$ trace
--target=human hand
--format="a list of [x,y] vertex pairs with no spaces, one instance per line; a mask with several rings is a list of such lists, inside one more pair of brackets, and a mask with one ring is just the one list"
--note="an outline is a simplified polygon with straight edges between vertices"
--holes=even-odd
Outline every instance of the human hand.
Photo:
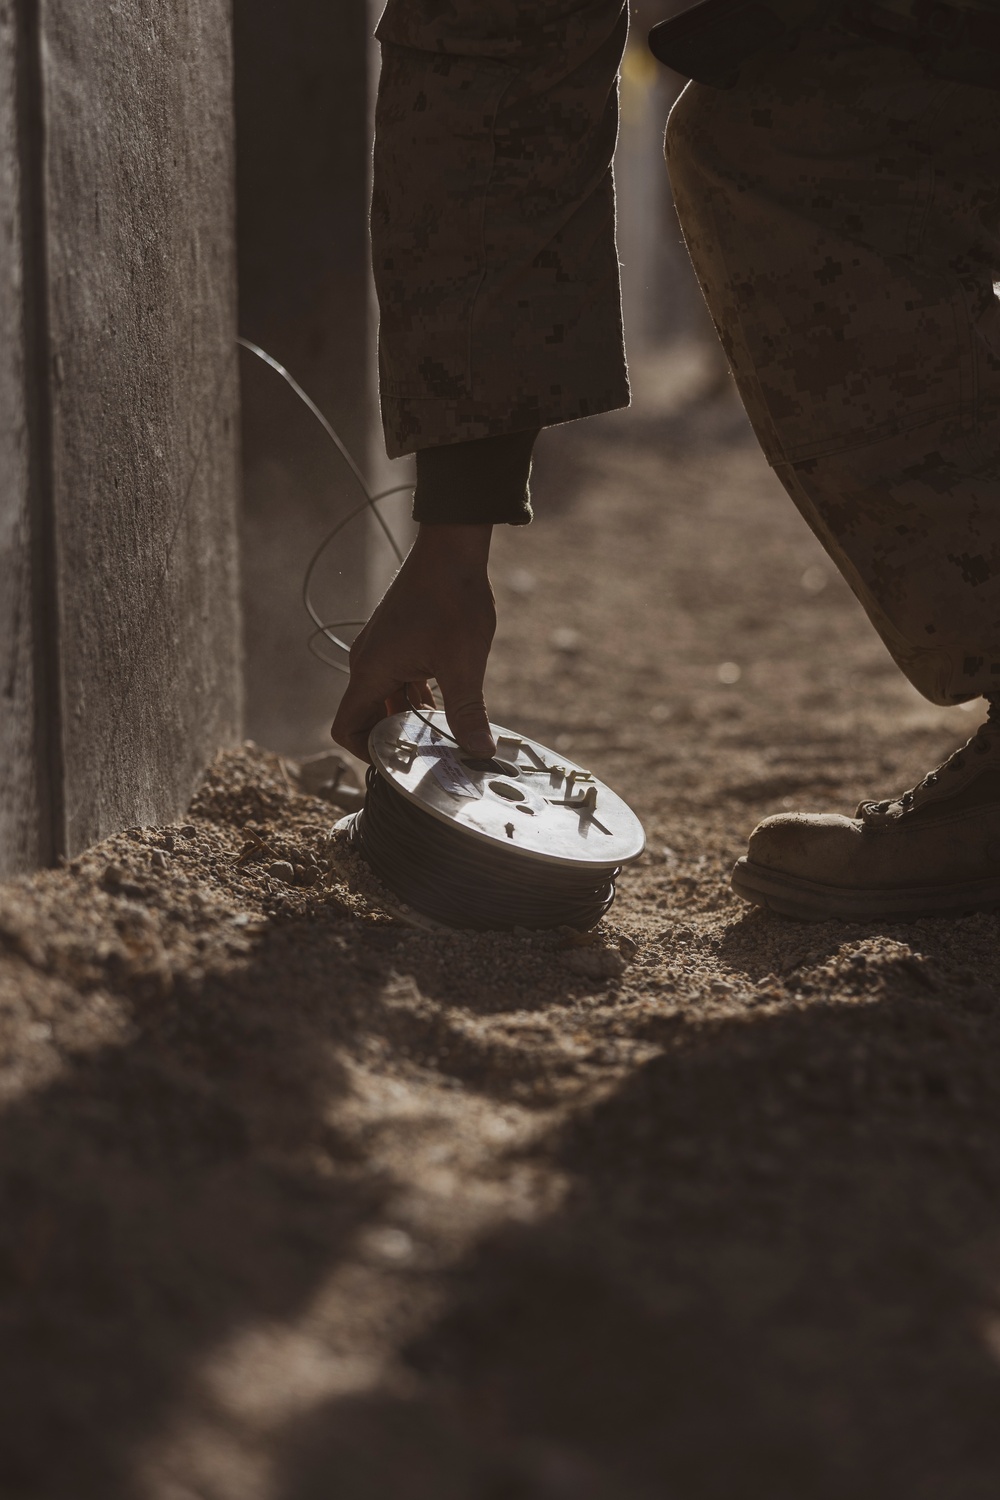
[[414,545],[389,588],[350,650],[350,680],[332,726],[333,739],[357,756],[369,761],[368,736],[375,724],[388,714],[407,709],[407,691],[415,707],[434,708],[428,679],[438,680],[450,729],[463,749],[477,756],[489,757],[496,753],[483,696],[484,677],[496,625],[496,609],[487,569],[492,526],[486,525],[421,525]]

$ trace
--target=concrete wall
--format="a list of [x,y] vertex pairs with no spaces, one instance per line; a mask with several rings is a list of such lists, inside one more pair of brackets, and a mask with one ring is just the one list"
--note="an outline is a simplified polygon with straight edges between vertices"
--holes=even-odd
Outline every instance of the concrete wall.
[[[22,598],[30,574],[34,610],[24,607],[15,627],[15,709],[4,732],[26,792],[4,790],[0,868],[6,873],[57,852],[74,852],[114,828],[172,817],[183,807],[207,758],[239,731],[240,703],[235,518],[238,471],[230,25],[227,0],[128,0],[14,0],[0,0],[4,15],[2,95],[10,100],[11,73],[19,80],[16,161],[0,154],[0,173],[20,172],[21,217],[0,247],[0,296],[4,578],[16,577]],[[30,635],[31,616],[44,622],[41,642]],[[32,788],[29,761],[47,785]],[[3,194],[8,224],[17,198]],[[4,587],[5,625],[12,610]]]
[[[371,24],[366,0],[235,0],[238,230],[241,332],[283,362],[329,417],[363,469],[371,473],[374,375],[367,218],[369,193]],[[324,748],[344,680],[305,654],[309,626],[300,601],[301,576],[316,542],[361,496],[321,429],[273,373],[244,353],[242,358],[244,501],[243,523],[248,732],[268,746],[295,752]],[[317,581],[317,594],[332,616],[366,614],[370,600],[367,579],[368,527],[357,522],[342,536]]]

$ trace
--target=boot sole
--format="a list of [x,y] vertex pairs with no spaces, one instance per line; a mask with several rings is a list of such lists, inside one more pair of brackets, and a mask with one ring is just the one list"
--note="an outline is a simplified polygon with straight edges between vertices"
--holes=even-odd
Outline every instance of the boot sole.
[[884,917],[900,919],[961,914],[1000,906],[1000,879],[995,879],[942,886],[902,887],[875,889],[835,887],[780,873],[741,857],[736,864],[731,877],[731,888],[745,900],[779,914],[807,921],[832,920],[861,920]]

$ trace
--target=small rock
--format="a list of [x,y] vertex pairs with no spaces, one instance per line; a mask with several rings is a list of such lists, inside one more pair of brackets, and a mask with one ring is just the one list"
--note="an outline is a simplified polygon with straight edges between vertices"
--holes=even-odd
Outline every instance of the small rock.
[[358,811],[364,805],[365,795],[363,791],[352,786],[341,785],[324,793],[325,799],[333,804],[348,812]]
[[194,825],[186,824],[181,827],[179,831],[181,835],[186,838],[194,837],[196,830]]
[[286,861],[276,861],[267,868],[267,874],[273,878],[291,884],[295,882],[295,873],[293,865]]
[[583,643],[583,637],[579,631],[571,627],[560,627],[553,631],[550,637],[550,645],[557,651],[567,654],[575,654],[581,650]]
[[166,853],[160,849],[155,849],[151,852],[150,861],[152,868],[162,871],[166,869],[168,862]]
[[324,752],[304,759],[299,763],[299,780],[304,791],[311,795],[320,795],[329,799],[330,791],[338,786],[346,776],[353,782],[353,775],[345,758],[335,752]]
[[362,1247],[372,1259],[392,1264],[400,1264],[409,1261],[413,1256],[415,1248],[412,1238],[405,1230],[390,1226],[375,1226],[366,1231],[361,1240]]
[[47,963],[47,953],[43,946],[38,943],[30,933],[9,923],[5,923],[1,933],[3,937],[19,955],[35,968],[44,968]]
[[146,940],[156,931],[156,921],[147,910],[131,899],[123,903],[115,918],[115,924],[118,931],[129,940]]
[[624,971],[624,961],[620,953],[612,949],[592,948],[577,948],[566,951],[560,955],[563,965],[575,973],[585,978],[594,980],[618,978]]
[[151,888],[147,885],[136,883],[133,873],[116,865],[109,866],[101,880],[102,885],[109,893],[135,901],[145,901],[151,893]]
[[558,945],[560,949],[587,947],[593,946],[599,941],[598,934],[592,930],[583,931],[563,924],[557,931],[562,940]]
[[507,580],[507,586],[514,593],[521,596],[527,596],[534,592],[537,586],[537,577],[527,569],[519,568],[512,571]]

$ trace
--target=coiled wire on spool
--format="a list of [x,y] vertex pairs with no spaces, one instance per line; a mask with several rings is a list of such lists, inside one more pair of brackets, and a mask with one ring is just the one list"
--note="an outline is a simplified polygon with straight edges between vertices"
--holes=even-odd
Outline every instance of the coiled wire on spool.
[[564,925],[584,930],[595,926],[614,901],[616,878],[623,863],[638,856],[645,844],[641,825],[624,802],[583,768],[565,760],[535,742],[491,725],[498,746],[497,757],[486,761],[465,755],[447,730],[444,713],[413,710],[384,719],[372,732],[369,744],[372,759],[364,808],[338,824],[384,884],[411,910],[449,927],[495,930],[551,928]]
[[494,849],[473,842],[450,826],[433,819],[395,791],[390,783],[373,767],[368,770],[366,802],[353,827],[354,839],[374,873],[409,907],[447,926],[485,930],[568,926],[584,930],[593,927],[609,909],[615,897],[615,879],[620,869],[575,869],[544,864],[501,845]]

